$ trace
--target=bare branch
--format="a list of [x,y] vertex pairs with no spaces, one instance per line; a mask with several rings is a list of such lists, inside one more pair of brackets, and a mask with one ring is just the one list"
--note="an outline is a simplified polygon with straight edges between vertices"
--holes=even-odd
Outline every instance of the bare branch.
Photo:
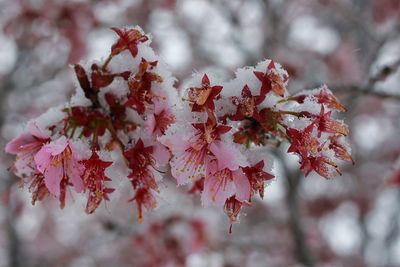
[[312,257],[310,249],[307,243],[301,223],[300,205],[299,204],[298,191],[302,175],[300,171],[298,170],[295,172],[290,171],[288,167],[286,162],[282,160],[282,156],[277,152],[277,157],[279,158],[285,173],[286,181],[286,203],[288,207],[290,218],[290,225],[293,236],[294,241],[295,249],[294,253],[298,261],[305,266],[310,267],[316,266]]

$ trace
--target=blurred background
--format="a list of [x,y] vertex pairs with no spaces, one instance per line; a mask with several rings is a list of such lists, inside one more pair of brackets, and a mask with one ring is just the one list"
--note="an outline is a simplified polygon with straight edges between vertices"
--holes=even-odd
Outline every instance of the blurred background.
[[392,178],[399,178],[400,130],[400,0],[132,0],[0,0],[0,147],[22,130],[26,121],[67,100],[74,91],[74,76],[69,64],[105,57],[117,36],[108,29],[113,26],[139,25],[153,36],[153,47],[168,64],[178,79],[177,86],[194,71],[209,69],[232,76],[236,68],[255,64],[265,58],[271,58],[282,64],[290,74],[289,91],[293,93],[326,83],[349,110],[343,116],[351,131],[350,140],[356,165],[342,165],[343,175],[330,181],[311,175],[305,179],[299,171],[296,158],[285,155],[286,145],[272,150],[276,160],[275,169],[276,180],[267,187],[264,200],[255,200],[250,208],[245,208],[240,224],[234,225],[232,234],[228,234],[229,221],[220,209],[202,208],[198,197],[188,196],[182,188],[178,188],[167,178],[164,182],[165,192],[156,211],[146,214],[144,223],[139,225],[136,220],[136,207],[127,201],[132,192],[115,193],[112,200],[89,216],[84,213],[84,203],[74,198],[62,212],[55,201],[46,201],[32,206],[27,188],[22,189],[19,180],[8,172],[13,158],[0,150],[0,267],[27,267],[111,267],[164,267],[180,266],[197,267],[280,267],[297,266],[362,267],[366,266],[389,267],[400,266],[400,188],[387,182]]

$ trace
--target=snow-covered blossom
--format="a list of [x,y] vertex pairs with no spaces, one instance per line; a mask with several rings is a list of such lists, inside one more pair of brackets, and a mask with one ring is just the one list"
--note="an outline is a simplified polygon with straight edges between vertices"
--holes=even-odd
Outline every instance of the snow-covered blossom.
[[118,34],[119,38],[119,40],[112,46],[111,53],[113,56],[118,54],[125,50],[129,50],[129,51],[133,57],[136,57],[138,53],[138,47],[137,47],[139,43],[143,43],[149,40],[148,36],[145,35],[140,28],[136,27],[138,28],[112,28],[112,30]]
[[5,150],[6,152],[17,156],[14,165],[14,170],[18,175],[23,176],[28,176],[36,170],[36,165],[34,159],[35,154],[41,149],[44,144],[48,142],[50,137],[44,132],[38,128],[38,126],[32,121],[27,124],[28,132],[20,134],[19,136],[13,139],[6,145]]
[[[252,200],[257,194],[263,199],[265,184],[274,177],[268,157],[259,148],[285,141],[289,143],[288,152],[299,155],[300,169],[307,175],[313,171],[328,179],[339,173],[339,160],[353,162],[345,137],[350,132],[345,123],[335,118],[335,112],[346,110],[326,86],[291,96],[287,89],[289,76],[280,64],[271,60],[263,60],[254,67],[247,67],[237,70],[235,77],[228,82],[211,73],[197,73],[178,90],[174,85],[176,79],[170,74],[165,64],[154,52],[150,46],[151,38],[138,27],[111,28],[118,36],[104,62],[95,61],[73,65],[77,80],[76,93],[70,101],[57,109],[58,115],[50,120],[47,113],[29,123],[27,132],[7,143],[6,151],[17,156],[13,169],[17,175],[26,179],[32,192],[32,203],[52,195],[60,198],[61,208],[65,205],[67,187],[72,186],[77,193],[87,194],[86,213],[93,213],[114,190],[109,185],[115,178],[111,170],[119,166],[126,169],[126,179],[130,182],[133,192],[132,201],[136,202],[139,221],[143,219],[143,210],[153,210],[157,205],[157,196],[163,189],[160,185],[166,167],[170,167],[171,173],[179,186],[190,185],[189,193],[200,193],[203,206],[215,205],[224,209],[231,223],[238,221],[242,207],[251,205]],[[115,155],[119,155],[119,164],[115,164]]]
[[131,181],[132,187],[136,190],[136,194],[132,200],[136,201],[138,208],[138,217],[140,221],[143,219],[142,206],[149,210],[155,208],[156,204],[154,196],[155,193],[159,192],[159,188],[155,174],[159,166],[167,164],[171,153],[163,146],[158,144],[153,146],[145,146],[142,140],[140,138],[133,147],[125,151],[124,154],[131,172],[127,177]]
[[207,165],[207,174],[205,178],[204,185],[202,196],[202,202],[204,206],[209,206],[212,202],[220,206],[223,206],[229,197],[234,196],[237,200],[241,202],[245,202],[249,200],[251,191],[250,184],[249,180],[243,172],[241,168],[234,166],[236,170],[231,169],[226,167],[222,169],[218,167],[218,160],[211,160]]
[[109,200],[108,194],[112,193],[115,190],[106,186],[106,182],[111,181],[111,179],[105,175],[105,170],[113,163],[108,161],[103,161],[94,149],[90,158],[82,161],[85,169],[82,175],[84,186],[88,191],[89,195],[86,207],[86,213],[93,213],[98,207],[103,200]]
[[76,192],[81,193],[85,187],[81,176],[84,170],[84,166],[78,161],[81,157],[78,150],[75,148],[73,143],[63,136],[43,146],[36,154],[34,158],[37,168],[43,175],[45,184],[50,193],[60,198],[60,206],[64,207],[65,203],[66,189],[68,185],[72,184]]
[[222,165],[234,164],[233,158],[235,155],[226,147],[224,143],[220,141],[222,135],[230,131],[231,128],[223,125],[217,125],[209,119],[206,123],[192,124],[191,129],[192,134],[188,136],[183,131],[175,132],[171,132],[160,139],[160,141],[170,149],[174,155],[170,162],[172,175],[176,178],[179,185],[186,184],[192,180],[196,180],[205,175],[205,165],[207,158],[210,154],[217,155],[219,164]]
[[255,67],[248,67],[238,70],[235,78],[230,81],[218,81],[210,74],[195,74],[182,93],[184,102],[179,113],[189,113],[199,121],[207,121],[200,123],[193,123],[184,118],[178,118],[159,140],[170,149],[172,156],[170,163],[172,174],[180,186],[192,182],[191,193],[200,193],[203,205],[207,206],[211,204],[224,207],[232,223],[238,220],[242,206],[250,203],[253,196],[259,194],[263,198],[265,183],[275,176],[264,168],[265,162],[261,158],[256,161],[248,156],[252,154],[259,154],[257,147],[266,146],[271,140],[290,142],[288,152],[297,154],[300,158],[300,169],[307,175],[313,171],[328,179],[340,173],[337,160],[352,161],[349,149],[343,139],[348,133],[347,125],[333,117],[334,111],[345,111],[343,107],[326,86],[312,91],[291,96],[287,90],[288,76],[285,70],[276,62],[267,59]]
[[215,109],[214,100],[218,99],[220,93],[223,88],[222,86],[218,85],[211,86],[210,81],[206,73],[204,74],[201,81],[201,85],[198,87],[193,87],[189,88],[188,95],[188,100],[192,107],[191,111],[204,111],[209,110],[214,111]]

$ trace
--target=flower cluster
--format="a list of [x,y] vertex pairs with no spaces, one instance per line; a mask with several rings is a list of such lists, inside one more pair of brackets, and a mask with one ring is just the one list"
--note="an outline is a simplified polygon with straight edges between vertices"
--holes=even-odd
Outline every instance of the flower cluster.
[[[139,218],[141,220],[143,207],[152,210],[156,205],[155,194],[159,191],[158,182],[161,178],[157,168],[168,163],[170,153],[157,139],[175,119],[171,109],[177,99],[177,94],[173,84],[175,80],[166,69],[150,47],[150,39],[139,27],[114,29],[119,38],[112,47],[109,55],[103,63],[94,62],[85,66],[77,64],[74,68],[78,82],[77,91],[69,103],[47,113],[28,123],[28,133],[24,133],[10,142],[5,151],[18,156],[14,166],[15,174],[28,180],[33,196],[33,202],[51,195],[59,198],[61,207],[65,206],[67,187],[72,186],[77,193],[84,192],[88,195],[87,200],[86,212],[93,213],[103,200],[109,200],[109,195],[115,190],[109,185],[113,178],[112,169],[122,165],[130,170],[128,177],[134,191],[132,199],[137,203]],[[116,158],[112,157],[115,151],[120,156]]]
[[270,60],[264,60],[254,67],[248,67],[237,70],[235,78],[229,81],[222,80],[210,73],[196,73],[179,92],[174,86],[175,80],[150,47],[151,38],[138,27],[130,28],[112,28],[118,37],[105,61],[73,66],[77,79],[77,91],[69,103],[48,112],[28,123],[27,132],[9,142],[6,151],[17,156],[14,166],[15,173],[26,180],[32,193],[32,202],[51,196],[59,198],[60,206],[64,208],[68,187],[73,187],[76,192],[87,194],[86,212],[91,213],[115,190],[110,185],[119,173],[125,173],[132,187],[133,193],[131,200],[136,202],[138,209],[138,218],[142,221],[143,209],[149,210],[156,207],[163,167],[168,166],[178,185],[191,185],[190,193],[200,193],[203,206],[216,205],[224,208],[232,223],[237,221],[243,205],[249,205],[256,194],[263,198],[265,184],[274,177],[272,173],[272,162],[268,156],[268,144],[286,140],[290,145],[287,152],[296,153],[300,159],[300,168],[306,175],[313,171],[326,178],[339,174],[338,160],[353,161],[344,138],[348,133],[347,125],[332,116],[334,111],[346,111],[326,86],[292,95],[287,92],[288,74],[280,65]]
[[291,96],[286,89],[288,74],[280,65],[270,60],[265,60],[253,68],[246,67],[237,71],[235,78],[230,81],[221,81],[207,74],[195,74],[182,94],[184,101],[175,122],[159,140],[168,147],[172,154],[170,163],[172,175],[176,178],[178,185],[191,184],[199,192],[204,206],[214,204],[224,208],[232,223],[236,221],[242,206],[250,204],[252,197],[256,194],[263,198],[265,183],[274,177],[271,173],[271,162],[267,161],[265,146],[273,141],[287,141],[290,145],[288,152],[296,153],[300,158],[300,168],[307,175],[313,170],[323,177],[330,178],[339,173],[337,160],[352,161],[344,136],[348,135],[348,128],[344,123],[332,117],[332,111],[346,111],[326,86],[312,91],[307,91]]

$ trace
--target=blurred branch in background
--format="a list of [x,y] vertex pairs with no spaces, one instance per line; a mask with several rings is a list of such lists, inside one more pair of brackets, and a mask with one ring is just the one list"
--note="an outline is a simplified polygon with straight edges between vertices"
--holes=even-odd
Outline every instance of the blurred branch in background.
[[277,155],[283,168],[283,174],[285,178],[286,194],[285,198],[287,207],[289,212],[289,217],[292,235],[293,235],[294,249],[293,253],[296,255],[297,261],[305,266],[311,267],[316,265],[312,257],[310,248],[307,243],[305,234],[304,233],[302,218],[303,218],[303,212],[301,208],[299,197],[299,186],[303,177],[302,173],[298,170],[294,171],[287,166],[287,162],[283,161],[284,155],[281,153]]
[[16,228],[16,225],[18,218],[17,212],[18,208],[14,199],[11,199],[12,195],[12,190],[15,185],[15,178],[9,175],[5,176],[7,177],[3,177],[3,184],[0,192],[3,200],[2,211],[5,215],[5,219],[4,222],[7,235],[8,265],[15,267],[25,266],[24,261],[28,259],[22,255],[22,246],[21,242],[19,238],[19,234]]

